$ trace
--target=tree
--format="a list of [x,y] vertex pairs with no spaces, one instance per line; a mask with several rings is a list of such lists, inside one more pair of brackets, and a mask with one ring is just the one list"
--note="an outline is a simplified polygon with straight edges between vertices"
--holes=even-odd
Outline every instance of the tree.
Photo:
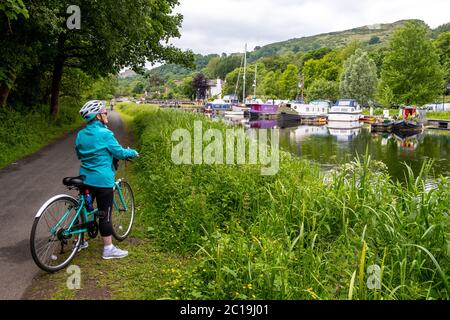
[[204,74],[202,73],[198,73],[193,79],[193,86],[195,89],[196,93],[196,97],[198,100],[202,100],[206,99],[207,93],[208,88],[209,88],[208,84],[208,80]]
[[293,64],[289,64],[286,69],[283,73],[281,77],[281,85],[280,83],[282,97],[292,100],[296,98],[298,93],[299,76],[299,72],[298,68],[294,65]]
[[372,36],[368,42],[369,45],[372,45],[377,44],[381,42],[379,37],[377,36]]
[[[24,65],[31,61],[29,56],[30,48],[26,44],[15,41],[11,41],[14,37],[15,30],[13,30],[12,23],[24,23],[29,17],[29,13],[22,0],[8,0],[0,3],[0,30],[5,33],[0,39],[0,59],[2,62],[0,66],[0,107],[6,105],[9,94],[17,78],[17,73],[22,67]],[[21,52],[23,54],[17,54]]]
[[[17,35],[26,34],[26,30],[31,30],[36,26],[46,25],[33,41],[41,44],[40,53],[40,62],[50,67],[52,74],[50,109],[53,115],[58,114],[61,84],[64,68],[77,68],[94,77],[117,73],[123,67],[128,66],[138,71],[148,62],[160,62],[165,61],[192,66],[193,56],[190,51],[184,52],[166,43],[172,38],[181,36],[178,29],[181,25],[182,17],[178,14],[172,15],[173,7],[178,4],[178,0],[138,0],[131,2],[124,0],[104,0],[100,1],[80,0],[75,0],[71,2],[81,8],[81,29],[72,30],[66,27],[67,11],[67,2],[59,0],[42,0],[30,2],[27,7],[30,13],[30,18],[28,22],[14,25],[13,30],[17,31]],[[8,40],[7,47],[22,40],[17,37],[12,37]]]
[[437,50],[437,51],[442,68],[443,66],[445,79],[446,84],[450,83],[450,31],[443,33],[441,33],[435,41],[434,44]]
[[191,76],[184,78],[180,86],[180,91],[183,96],[190,99],[190,100],[194,100],[196,96],[196,89],[194,88],[193,81],[193,77],[189,77]]
[[306,96],[309,101],[320,99],[337,100],[339,96],[339,83],[335,81],[330,81],[322,79],[317,79],[310,85],[306,91]]
[[261,84],[262,89],[263,93],[266,97],[274,99],[282,97],[281,96],[281,82],[280,80],[282,75],[280,70],[275,71],[277,72],[271,71],[267,72],[264,77]]
[[358,48],[351,57],[344,62],[344,71],[341,76],[340,89],[341,94],[343,97],[356,99],[361,105],[366,106],[369,101],[373,100],[376,91],[378,79],[377,78],[377,71],[376,66],[373,60],[369,58],[367,52],[366,52]]
[[227,56],[219,58],[219,57],[211,59],[208,64],[208,65],[204,71],[208,76],[212,78],[216,78],[225,79],[226,75],[230,72],[241,66],[242,56],[236,55],[230,55],[232,56]]
[[313,59],[306,62],[302,70],[302,74],[304,75],[305,85],[306,89],[314,80],[320,79],[324,79],[330,81],[338,81],[342,70],[341,62],[339,54],[335,51],[333,51],[318,60]]
[[394,33],[390,42],[390,50],[385,57],[381,75],[382,87],[388,86],[392,90],[393,96],[393,102],[397,104],[408,104],[422,105],[431,101],[440,96],[443,88],[443,73],[442,68],[439,62],[439,57],[430,40],[427,35],[429,30],[422,24],[414,21],[415,22],[409,22],[403,27]]

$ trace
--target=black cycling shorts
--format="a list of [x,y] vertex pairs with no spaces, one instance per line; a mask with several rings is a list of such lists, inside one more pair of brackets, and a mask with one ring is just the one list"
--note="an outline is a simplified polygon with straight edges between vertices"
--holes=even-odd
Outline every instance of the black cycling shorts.
[[111,219],[112,215],[113,197],[113,188],[102,188],[90,186],[86,185],[85,188],[89,190],[93,200],[97,200],[97,207],[99,211],[98,215],[99,219],[99,232],[102,237],[107,237],[112,235],[112,223]]

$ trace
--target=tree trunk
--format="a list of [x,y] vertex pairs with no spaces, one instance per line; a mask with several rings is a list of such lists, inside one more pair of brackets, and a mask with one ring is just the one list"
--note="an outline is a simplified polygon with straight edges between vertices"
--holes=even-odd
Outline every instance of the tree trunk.
[[52,81],[51,92],[50,108],[50,112],[55,118],[59,111],[59,95],[61,87],[61,83],[62,79],[64,64],[66,58],[64,55],[64,48],[66,37],[64,33],[61,33],[58,38],[58,42],[57,46],[58,48],[58,52],[55,58],[54,65]]
[[8,73],[9,77],[8,81],[1,84],[0,85],[0,107],[6,106],[7,100],[11,89],[15,81],[17,76],[13,69],[11,69]]
[[59,95],[60,91],[63,72],[64,60],[62,57],[57,57],[54,64],[54,68],[53,73],[51,90],[50,113],[55,117],[56,117],[59,111]]

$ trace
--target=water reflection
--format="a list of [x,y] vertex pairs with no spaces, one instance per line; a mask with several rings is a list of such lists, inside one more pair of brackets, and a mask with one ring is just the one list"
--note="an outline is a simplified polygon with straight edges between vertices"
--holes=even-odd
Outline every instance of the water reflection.
[[329,134],[336,137],[338,141],[351,141],[361,133],[361,129],[362,125],[359,121],[344,122],[336,121],[329,121],[327,125]]
[[294,154],[319,164],[326,170],[347,162],[352,161],[357,154],[362,155],[368,150],[372,159],[382,161],[387,165],[389,174],[395,179],[403,181],[405,177],[405,163],[410,166],[415,174],[419,173],[424,161],[430,159],[434,161],[433,165],[434,175],[450,175],[450,163],[449,159],[450,147],[450,131],[427,130],[422,133],[409,135],[377,132],[371,132],[369,125],[364,125],[358,122],[331,122],[325,125],[302,125],[295,121],[283,119],[266,119],[250,120],[242,115],[222,118],[227,123],[242,125],[248,128],[259,128],[263,129],[280,128],[280,144],[282,148]]

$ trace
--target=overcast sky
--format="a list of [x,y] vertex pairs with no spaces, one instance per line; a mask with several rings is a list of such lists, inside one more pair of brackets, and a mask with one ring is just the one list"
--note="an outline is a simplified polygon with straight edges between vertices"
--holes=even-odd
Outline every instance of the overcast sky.
[[390,23],[404,19],[419,19],[424,21],[433,28],[450,21],[450,0],[179,0],[180,4],[174,11],[182,14],[184,18],[181,30],[181,39],[173,39],[173,44],[182,49],[190,49],[200,54],[242,52],[247,42],[249,52],[256,46],[261,46],[280,41],[336,31],[340,31],[362,26],[380,23]]

